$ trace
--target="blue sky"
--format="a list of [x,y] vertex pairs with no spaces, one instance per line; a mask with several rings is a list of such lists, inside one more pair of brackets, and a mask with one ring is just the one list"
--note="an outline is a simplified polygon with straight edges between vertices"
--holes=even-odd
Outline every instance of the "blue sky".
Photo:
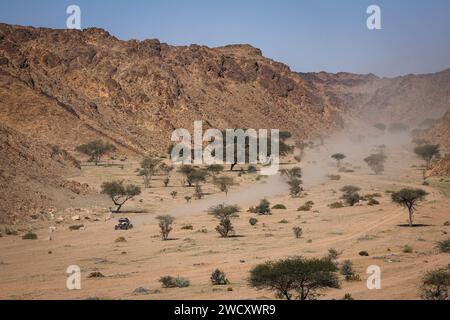
[[[424,73],[440,71],[450,67],[450,0],[265,0],[97,0],[0,0],[0,22],[15,24],[59,28],[66,28],[66,7],[71,4],[80,5],[82,12],[82,28],[93,26],[104,28],[120,39],[135,39],[156,38],[173,45],[203,44],[211,47],[235,43],[248,43],[261,49],[266,56],[288,64],[293,70],[302,72],[315,71],[373,73],[383,76],[393,76],[411,73]],[[366,26],[366,9],[371,4],[380,5],[382,12],[382,30],[369,31]]]

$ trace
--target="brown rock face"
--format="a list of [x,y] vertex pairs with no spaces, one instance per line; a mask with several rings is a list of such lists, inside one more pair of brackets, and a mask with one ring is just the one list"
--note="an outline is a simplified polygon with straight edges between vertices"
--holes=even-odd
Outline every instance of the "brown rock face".
[[445,153],[450,151],[450,109],[442,118],[435,123],[431,129],[423,131],[418,132],[416,136],[420,138],[424,139],[436,144],[440,144]]
[[211,49],[203,46],[173,47],[155,40],[135,41],[120,41],[101,29],[89,29],[84,31],[37,29],[4,25],[0,25],[0,61],[1,105],[0,120],[22,132],[39,136],[43,141],[55,143],[71,151],[77,145],[97,137],[115,143],[124,151],[139,153],[151,150],[161,150],[169,145],[171,132],[176,128],[191,129],[195,120],[204,120],[207,126],[222,128],[277,128],[291,131],[295,136],[304,137],[320,130],[334,128],[339,117],[337,109],[325,104],[306,88],[301,76],[290,71],[286,65],[264,58],[259,50],[247,45],[236,45]]
[[[74,173],[78,170],[77,165],[73,158],[63,151],[58,151],[18,132],[12,129],[0,124],[0,204],[0,223],[11,222],[22,219],[29,214],[39,214],[52,203],[52,194],[58,189],[66,189],[72,191],[68,186],[75,187],[60,177],[64,175]],[[65,195],[63,191],[59,196],[64,199]]]
[[394,122],[404,122],[412,127],[427,118],[440,118],[450,107],[450,69],[435,74],[403,76],[389,79],[385,78],[379,78],[373,75],[358,75],[346,73],[331,74],[322,72],[316,73],[302,74],[306,81],[306,87],[324,99],[324,104],[329,104],[342,111],[373,124],[379,121],[387,123]]
[[170,143],[171,132],[178,127],[192,130],[194,121],[203,120],[205,128],[257,128],[289,130],[296,138],[309,137],[322,132],[340,129],[348,119],[360,121],[392,120],[418,121],[433,114],[441,114],[449,108],[450,70],[433,75],[409,76],[390,79],[380,79],[372,75],[314,73],[304,74],[292,72],[288,66],[263,57],[261,51],[248,45],[233,45],[217,48],[196,45],[176,47],[155,40],[135,41],[120,41],[103,30],[95,28],[82,31],[41,29],[0,24],[0,121],[1,201],[7,201],[8,205],[0,209],[0,219],[8,217],[13,219],[27,209],[34,210],[51,203],[51,191],[46,186],[71,190],[74,195],[84,192],[87,187],[64,182],[60,177],[74,169],[74,161],[65,159],[66,167],[53,158],[49,144],[72,152],[77,145],[99,138],[116,145],[121,153],[137,155],[152,151],[164,151]]

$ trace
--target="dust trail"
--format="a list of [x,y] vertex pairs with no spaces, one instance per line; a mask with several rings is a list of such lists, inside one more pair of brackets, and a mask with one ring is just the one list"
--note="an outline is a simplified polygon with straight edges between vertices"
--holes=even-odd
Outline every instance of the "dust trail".
[[[326,140],[324,144],[306,150],[305,157],[299,165],[302,169],[304,186],[306,190],[318,184],[326,182],[328,174],[337,172],[336,163],[331,159],[331,155],[335,153],[344,153],[347,157],[343,162],[343,166],[365,166],[363,159],[373,153],[377,153],[377,146],[384,145],[389,159],[389,153],[400,148],[404,148],[410,145],[410,138],[408,134],[401,135],[379,134],[375,131],[371,130],[366,127],[361,130],[354,130],[350,132],[338,134]],[[171,208],[159,213],[162,214],[169,214],[176,217],[193,215],[205,212],[212,206],[223,203],[235,205],[245,208],[258,203],[261,199],[285,195],[289,194],[289,188],[285,180],[278,174],[266,178],[255,184],[231,189],[227,197],[224,193],[213,195],[201,200]],[[141,224],[154,223],[154,215],[144,215],[136,218],[135,224]]]
[[[235,189],[231,189],[227,196],[223,193],[214,195],[201,200],[199,200],[173,208],[166,210],[160,214],[168,214],[177,217],[192,215],[205,212],[212,206],[223,203],[240,206],[242,209],[249,206],[258,204],[260,200],[266,197],[271,197],[285,194],[289,192],[288,186],[281,176],[279,174],[263,178],[260,182],[253,185],[239,187]],[[136,225],[141,224],[154,223],[154,216],[145,216],[136,217],[134,222]]]

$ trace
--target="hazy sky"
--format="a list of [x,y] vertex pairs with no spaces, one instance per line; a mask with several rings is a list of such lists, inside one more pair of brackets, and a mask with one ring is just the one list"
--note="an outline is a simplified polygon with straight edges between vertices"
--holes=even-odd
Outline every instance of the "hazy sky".
[[[373,73],[383,76],[392,76],[413,73],[424,73],[440,71],[450,67],[450,0],[277,0],[120,0],[34,0],[0,0],[0,22],[15,24],[60,28],[66,28],[66,7],[72,3],[81,6],[83,28],[94,26],[106,29],[120,39],[134,39],[156,38],[173,45],[205,44],[211,47],[235,43],[248,43],[263,50],[264,55],[287,64],[295,71],[344,71],[360,73]],[[366,26],[367,15],[366,10],[370,4],[380,5],[382,15],[382,30],[368,30]]]

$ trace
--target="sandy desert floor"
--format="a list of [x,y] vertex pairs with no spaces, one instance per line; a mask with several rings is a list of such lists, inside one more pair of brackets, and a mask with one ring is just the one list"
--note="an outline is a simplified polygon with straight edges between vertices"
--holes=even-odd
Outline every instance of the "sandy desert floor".
[[[38,241],[22,240],[20,236],[5,236],[0,239],[0,299],[85,299],[91,297],[106,299],[274,299],[273,293],[249,288],[246,280],[252,267],[265,261],[294,256],[323,257],[331,247],[343,252],[338,261],[350,259],[362,281],[341,282],[342,288],[324,291],[320,299],[340,299],[348,292],[356,299],[420,299],[418,285],[424,272],[450,264],[450,256],[436,250],[436,242],[448,238],[449,226],[443,226],[450,218],[450,179],[430,178],[430,186],[422,186],[421,161],[414,156],[410,145],[387,145],[388,158],[384,175],[374,176],[362,160],[363,156],[357,153],[349,154],[345,166],[355,171],[342,173],[339,181],[327,179],[325,174],[337,174],[337,168],[329,157],[337,146],[331,144],[309,151],[302,165],[305,175],[305,192],[301,198],[290,198],[286,184],[277,176],[256,179],[258,174],[225,173],[234,177],[240,184],[233,187],[227,197],[208,182],[203,188],[207,195],[204,200],[194,200],[188,205],[183,197],[193,194],[193,188],[181,187],[180,178],[175,172],[168,188],[162,186],[162,177],[156,177],[152,188],[143,190],[141,195],[124,206],[125,213],[108,220],[110,203],[106,199],[95,206],[75,208],[55,213],[55,218],[63,215],[65,222],[43,221],[17,227],[24,231],[31,228],[38,234]],[[141,183],[135,172],[139,162],[128,160],[117,165],[106,167],[83,166],[82,175],[72,178],[98,189],[103,180],[120,179]],[[403,187],[420,187],[430,193],[416,214],[416,223],[422,225],[412,228],[401,226],[407,222],[407,211],[391,202],[389,190],[398,190]],[[215,232],[216,220],[205,212],[208,207],[223,202],[241,206],[240,217],[233,220],[237,237],[223,239]],[[328,204],[341,200],[340,187],[351,184],[362,187],[362,194],[381,193],[380,206],[369,206],[364,203],[360,206],[329,209]],[[170,241],[161,241],[154,216],[170,212],[176,219]],[[246,210],[252,205],[256,205],[264,196],[273,204],[285,204],[287,210],[274,210],[271,216],[256,216]],[[69,291],[66,287],[66,268],[71,265],[79,265],[82,272],[81,290]],[[163,289],[157,279],[166,275],[187,277],[191,283],[190,287],[181,289]],[[374,264],[381,268],[381,290],[368,290],[366,284],[366,268]],[[227,286],[211,286],[210,275],[217,267],[225,271],[231,283]],[[118,217],[129,217],[136,226],[128,231],[114,231]],[[300,212],[296,209],[311,199],[315,204],[310,212]],[[291,229],[296,226],[303,227],[303,238],[296,239]],[[139,287],[149,288],[150,294],[137,295],[132,292]],[[69,231],[69,226],[81,223],[86,226],[85,230]],[[94,271],[102,272],[105,278],[91,279],[87,276]],[[251,226],[248,221],[255,216],[259,221],[256,226]],[[412,253],[403,253],[405,244],[414,248]],[[127,241],[119,244],[114,241],[122,235]],[[71,221],[72,215],[80,215],[82,221]],[[366,250],[371,256],[363,257],[357,253]],[[175,200],[169,195],[172,191],[179,192]],[[194,230],[182,230],[185,225],[192,225]],[[50,233],[49,226],[56,226],[56,232]]]

